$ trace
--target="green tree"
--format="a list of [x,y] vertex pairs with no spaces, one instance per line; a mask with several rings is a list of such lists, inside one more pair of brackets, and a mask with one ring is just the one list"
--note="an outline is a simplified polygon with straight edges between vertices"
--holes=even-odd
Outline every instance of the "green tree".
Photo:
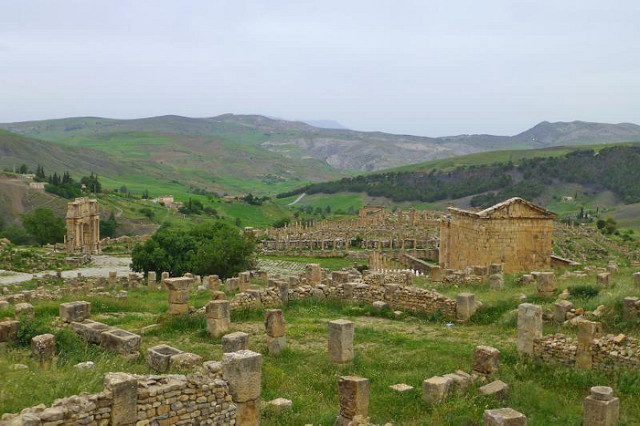
[[27,174],[28,172],[28,166],[26,164],[22,164],[19,168],[18,172],[21,174]]
[[116,232],[117,222],[115,216],[115,212],[111,211],[109,218],[105,220],[101,220],[99,224],[100,230],[100,234],[101,238],[109,237],[112,238],[116,236]]
[[52,210],[44,208],[38,208],[31,213],[23,215],[22,219],[25,230],[34,237],[38,244],[42,245],[52,243],[62,242],[64,240],[65,230],[65,223],[63,219],[55,216]]

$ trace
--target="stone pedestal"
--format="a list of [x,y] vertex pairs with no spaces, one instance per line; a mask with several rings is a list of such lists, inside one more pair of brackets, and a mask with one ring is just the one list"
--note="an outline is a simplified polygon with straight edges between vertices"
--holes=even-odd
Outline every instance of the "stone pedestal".
[[493,409],[485,410],[483,418],[484,420],[484,426],[527,426],[527,419],[525,415],[517,411],[510,408],[501,408],[499,409]]
[[154,290],[157,288],[157,279],[156,272],[154,271],[149,271],[147,274],[147,284],[149,289]]
[[344,376],[339,378],[338,383],[340,406],[340,412],[334,424],[338,426],[349,425],[352,421],[356,420],[357,424],[367,424],[369,403],[370,383],[368,379],[354,376]]
[[431,267],[429,271],[430,279],[433,282],[438,282],[442,281],[442,269],[438,266],[433,266],[435,267]]
[[597,276],[597,284],[601,286],[608,286],[610,283],[611,277],[611,273],[607,272],[603,272],[605,273],[599,273]]
[[187,277],[181,277],[179,278],[168,278],[164,280],[164,282],[168,290],[169,306],[169,315],[185,315],[188,311],[188,301],[190,288],[193,282],[193,278]]
[[14,310],[16,319],[22,321],[32,321],[35,317],[35,311],[34,306],[29,303],[19,303],[15,305]]
[[504,277],[502,273],[498,273],[494,274],[490,274],[489,280],[490,288],[494,290],[502,290],[504,287]]
[[211,275],[207,277],[207,285],[210,291],[214,292],[215,291],[220,291],[220,288],[221,282],[218,276],[219,275]]
[[619,415],[619,399],[613,396],[613,391],[610,387],[600,386],[591,387],[591,395],[585,398],[584,405],[584,411],[583,426],[617,426]]
[[624,320],[634,320],[638,317],[640,310],[640,299],[636,297],[626,297],[622,300],[623,316]]
[[330,361],[337,363],[348,363],[352,361],[354,357],[353,341],[354,335],[354,323],[344,319],[330,321],[328,324],[329,333],[328,346],[328,350]]
[[230,315],[229,302],[226,300],[214,300],[209,302],[206,306],[207,324],[207,328],[210,335],[216,338],[226,334],[230,327]]
[[542,310],[540,306],[528,303],[519,305],[518,310],[517,328],[518,332],[517,348],[518,352],[522,354],[533,355],[534,340],[542,337]]
[[637,272],[633,274],[634,284],[635,282],[636,287],[640,287],[640,272]]
[[138,400],[137,389],[138,384],[135,377],[125,373],[106,373],[104,380],[105,389],[111,392],[113,396],[111,410],[111,425],[135,425],[137,421],[137,404]]
[[0,319],[0,342],[9,342],[14,341],[17,337],[17,333],[19,329],[20,325],[20,321],[12,320],[8,318]]
[[59,307],[59,314],[62,319],[67,323],[76,322],[81,322],[90,318],[90,303],[85,301],[73,301],[75,302],[62,303]]
[[473,366],[472,371],[488,376],[492,375],[498,371],[499,359],[500,352],[498,349],[488,346],[483,345],[475,347],[473,355]]
[[434,376],[423,381],[422,386],[422,399],[431,404],[436,404],[442,402],[446,397],[448,395],[453,383],[453,379],[449,377]]
[[554,295],[556,285],[555,276],[554,272],[539,272],[537,275],[537,285],[538,295],[545,297],[550,297]]
[[260,416],[261,375],[262,357],[260,354],[247,350],[242,350],[236,352],[226,353],[223,355],[222,366],[223,377],[228,383],[232,400],[237,406],[237,414],[236,425],[258,425]]
[[308,285],[315,286],[321,284],[322,280],[322,270],[319,264],[307,264],[305,267],[305,274],[308,281]]
[[280,309],[267,309],[265,316],[265,326],[267,334],[267,344],[270,355],[276,355],[286,348],[285,324],[283,313]]
[[576,353],[576,367],[584,369],[589,369],[592,367],[593,357],[592,345],[595,338],[601,330],[601,324],[602,323],[584,320],[579,322],[577,326],[578,330],[578,339]]
[[249,334],[242,332],[234,332],[223,336],[221,341],[222,345],[222,352],[225,353],[235,352],[248,349],[248,344]]
[[554,321],[559,324],[563,324],[566,319],[567,312],[573,309],[573,305],[570,301],[564,300],[559,300],[554,303]]
[[475,311],[476,305],[475,294],[469,293],[461,293],[457,295],[456,302],[456,316],[458,321],[462,321],[464,322],[468,321]]
[[44,334],[42,335],[38,335],[32,338],[31,345],[32,355],[41,366],[47,366],[52,364],[55,354],[55,336],[51,334]]

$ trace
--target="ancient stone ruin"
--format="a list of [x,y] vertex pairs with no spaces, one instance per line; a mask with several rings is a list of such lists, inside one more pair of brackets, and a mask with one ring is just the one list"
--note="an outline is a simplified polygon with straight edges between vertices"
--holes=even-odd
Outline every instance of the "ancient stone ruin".
[[83,197],[68,203],[68,208],[66,216],[66,222],[67,234],[65,238],[65,247],[67,252],[80,252],[86,254],[94,254],[100,252],[100,236],[99,221],[100,221],[98,204],[97,200]]

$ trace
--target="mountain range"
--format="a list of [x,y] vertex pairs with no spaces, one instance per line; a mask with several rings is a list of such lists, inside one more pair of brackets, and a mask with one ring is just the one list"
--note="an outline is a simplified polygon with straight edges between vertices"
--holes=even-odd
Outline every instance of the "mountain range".
[[91,117],[81,117],[0,124],[0,128],[9,131],[0,133],[0,167],[23,162],[33,166],[40,162],[51,169],[92,170],[107,176],[144,176],[212,190],[268,192],[285,190],[303,182],[328,180],[348,176],[358,172],[384,169],[436,159],[494,150],[543,148],[553,146],[640,141],[640,126],[628,123],[610,124],[578,121],[549,123],[545,121],[515,136],[478,134],[437,137],[429,137],[358,131],[341,128],[325,128],[340,124],[324,120],[316,127],[300,121],[290,121],[255,115],[226,114],[207,118],[192,118],[172,115],[128,120]]

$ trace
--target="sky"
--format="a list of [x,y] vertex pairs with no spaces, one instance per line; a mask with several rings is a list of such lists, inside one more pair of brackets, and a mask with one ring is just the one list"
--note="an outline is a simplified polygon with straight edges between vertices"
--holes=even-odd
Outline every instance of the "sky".
[[3,0],[0,16],[0,122],[83,116],[134,118],[170,114],[204,117],[228,113],[252,113],[288,119],[331,119],[353,129],[433,136],[473,133],[514,135],[542,121],[640,122],[640,2],[636,0],[593,1],[589,0],[484,1],[278,0],[249,1],[227,0],[106,0]]

